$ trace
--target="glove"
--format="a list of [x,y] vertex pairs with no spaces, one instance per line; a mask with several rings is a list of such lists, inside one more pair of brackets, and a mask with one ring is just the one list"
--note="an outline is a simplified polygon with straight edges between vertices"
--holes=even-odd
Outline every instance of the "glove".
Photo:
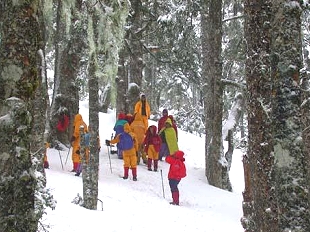
[[75,141],[76,137],[75,139],[75,136],[72,136],[70,142],[71,140],[71,143]]
[[105,140],[106,145],[109,146],[110,146],[110,140]]

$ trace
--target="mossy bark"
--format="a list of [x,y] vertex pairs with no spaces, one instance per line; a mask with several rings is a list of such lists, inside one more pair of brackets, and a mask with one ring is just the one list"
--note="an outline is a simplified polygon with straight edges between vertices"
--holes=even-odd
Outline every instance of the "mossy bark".
[[40,43],[42,40],[39,22],[39,1],[17,1],[5,0],[1,2],[1,19],[0,69],[0,80],[1,84],[0,97],[0,142],[1,146],[0,159],[0,225],[1,231],[23,231],[36,232],[38,221],[35,210],[35,196],[36,180],[32,164],[31,149],[31,133],[34,120],[32,101],[40,84],[38,69],[38,52],[42,45]]

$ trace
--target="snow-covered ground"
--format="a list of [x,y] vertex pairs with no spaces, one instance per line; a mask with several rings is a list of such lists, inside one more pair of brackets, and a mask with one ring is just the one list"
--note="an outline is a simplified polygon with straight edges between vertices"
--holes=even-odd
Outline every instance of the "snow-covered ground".
[[[242,155],[239,150],[235,150],[230,176],[234,190],[233,192],[224,191],[209,185],[204,174],[204,139],[179,130],[179,148],[185,152],[185,163],[187,167],[187,177],[182,180],[179,185],[180,197],[180,206],[170,205],[171,195],[167,178],[169,165],[163,161],[159,163],[159,172],[150,172],[142,162],[138,167],[138,181],[124,180],[119,177],[123,175],[123,161],[118,159],[116,154],[108,155],[108,150],[104,143],[105,139],[110,139],[115,121],[115,112],[110,111],[106,114],[100,113],[100,135],[102,148],[100,152],[99,193],[98,210],[88,210],[71,202],[78,194],[82,196],[82,177],[77,177],[70,171],[72,168],[71,151],[66,165],[65,161],[69,150],[61,151],[53,149],[48,149],[48,160],[51,168],[46,170],[47,178],[47,187],[51,189],[57,204],[55,210],[48,209],[42,224],[49,225],[49,232],[100,232],[104,231],[111,232],[148,232],[167,231],[190,232],[243,232],[240,220],[242,213],[242,192],[244,188],[243,180]],[[88,107],[84,101],[79,108],[84,120],[88,125]],[[158,124],[150,120],[148,124]],[[60,156],[64,166],[64,170],[61,165]]]

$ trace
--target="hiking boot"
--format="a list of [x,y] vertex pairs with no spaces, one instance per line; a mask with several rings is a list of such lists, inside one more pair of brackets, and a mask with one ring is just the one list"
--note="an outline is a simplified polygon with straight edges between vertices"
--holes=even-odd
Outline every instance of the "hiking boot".
[[154,172],[157,172],[159,170],[155,169],[154,168]]
[[133,177],[133,181],[137,181],[137,177]]
[[126,179],[128,179],[128,176],[123,176],[122,178],[125,180]]
[[152,171],[152,169],[150,168],[148,168],[148,171]]
[[170,202],[171,205],[179,205],[179,204],[174,202]]
[[80,172],[78,172],[74,175],[76,176],[80,176]]

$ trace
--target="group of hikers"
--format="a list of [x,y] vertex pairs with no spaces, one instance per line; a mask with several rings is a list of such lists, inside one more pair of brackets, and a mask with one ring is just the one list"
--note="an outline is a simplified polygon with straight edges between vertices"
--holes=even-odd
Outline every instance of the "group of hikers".
[[[117,155],[119,159],[123,159],[124,173],[122,179],[128,179],[129,175],[129,170],[131,170],[132,180],[137,182],[137,166],[142,158],[143,163],[147,165],[147,170],[157,172],[158,170],[158,160],[162,161],[165,157],[165,161],[170,164],[168,178],[173,200],[170,204],[179,205],[179,194],[178,185],[181,179],[186,176],[186,170],[184,162],[184,153],[178,149],[178,132],[177,127],[172,115],[169,115],[167,109],[162,110],[162,115],[158,122],[158,126],[152,125],[148,126],[148,121],[151,113],[150,106],[144,93],[142,93],[139,100],[135,105],[133,115],[120,112],[117,117],[117,120],[114,126],[115,136],[109,140],[105,139],[105,144],[111,148],[111,144],[116,144],[117,150]],[[77,177],[82,173],[81,157],[81,139],[83,139],[85,149],[83,152],[86,164],[89,158],[89,141],[90,129],[83,120],[81,114],[77,114],[74,119],[73,128],[73,134],[71,139],[72,151],[73,171]],[[98,144],[98,148],[100,151],[100,140],[98,136],[97,140]],[[82,133],[83,138],[80,137]]]

